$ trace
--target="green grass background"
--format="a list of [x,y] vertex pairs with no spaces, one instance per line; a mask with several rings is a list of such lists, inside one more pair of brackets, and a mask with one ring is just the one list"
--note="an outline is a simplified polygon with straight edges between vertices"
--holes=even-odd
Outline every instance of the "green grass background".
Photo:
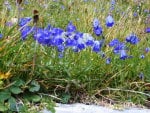
[[[89,0],[88,2],[84,2],[81,0],[59,0],[57,3],[52,0],[44,0],[40,2],[40,0],[29,0],[29,4],[21,4],[22,10],[20,16],[23,17],[33,17],[32,11],[35,9],[39,11],[39,15],[40,19],[37,26],[44,27],[49,23],[55,27],[59,27],[65,29],[69,21],[72,21],[77,28],[77,30],[86,33],[90,33],[96,39],[100,39],[103,37],[97,37],[93,32],[92,27],[92,23],[94,18],[98,18],[100,21],[106,41],[106,47],[103,48],[103,50],[106,54],[106,56],[112,58],[111,64],[107,65],[105,62],[106,59],[95,53],[89,48],[78,53],[73,53],[70,49],[66,50],[63,58],[58,58],[58,53],[56,49],[51,47],[45,47],[41,45],[37,45],[31,35],[24,41],[21,40],[19,31],[17,25],[10,27],[5,26],[5,23],[9,21],[13,18],[17,18],[17,9],[15,1],[9,0],[12,9],[9,12],[4,4],[4,0],[0,0],[0,31],[4,36],[0,41],[0,73],[7,73],[9,70],[11,74],[11,78],[2,80],[0,80],[4,82],[3,87],[11,83],[15,79],[23,79],[26,83],[30,80],[37,80],[42,87],[41,91],[48,93],[56,94],[57,97],[61,93],[68,93],[74,97],[76,92],[88,93],[90,95],[104,95],[105,97],[113,99],[117,101],[133,102],[138,103],[142,103],[146,101],[148,97],[144,94],[141,94],[141,92],[149,94],[150,70],[150,53],[144,53],[144,48],[149,47],[150,41],[150,34],[144,33],[144,29],[148,26],[150,27],[150,23],[145,25],[145,21],[149,14],[144,12],[145,9],[149,9],[150,1],[146,0],[142,3],[143,2],[138,3],[133,0],[117,0],[114,10],[110,12],[110,0],[98,0],[94,3],[93,0]],[[140,38],[140,43],[136,45],[127,45],[129,49],[128,54],[135,56],[131,59],[123,60],[119,60],[119,56],[113,54],[112,49],[107,45],[112,39],[117,38],[121,41],[124,41],[127,36],[133,32]],[[110,13],[113,15],[115,22],[115,26],[108,29],[105,25],[105,19]],[[36,60],[35,71],[32,67],[33,62],[33,58],[36,53]],[[144,74],[144,78],[140,80],[139,75],[141,72]],[[141,54],[145,54],[144,59],[139,58]],[[133,16],[134,12],[137,12],[138,16],[136,17]],[[64,11],[61,7],[65,7]]]

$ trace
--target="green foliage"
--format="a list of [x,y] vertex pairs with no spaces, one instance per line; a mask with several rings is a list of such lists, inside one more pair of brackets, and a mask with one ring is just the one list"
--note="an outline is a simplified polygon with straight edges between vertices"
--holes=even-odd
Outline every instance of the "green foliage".
[[4,105],[1,103],[0,104],[0,111],[3,112],[9,111],[8,110],[8,108]]
[[40,87],[41,86],[37,83],[39,82],[36,82],[35,80],[31,82],[29,90],[31,92],[35,92],[39,91]]
[[35,94],[27,93],[26,95],[25,93],[24,99],[25,99],[31,102],[40,102],[41,98],[39,95]]
[[[34,107],[34,104],[39,103],[42,105],[41,101],[42,101],[41,95],[40,97],[39,95],[35,93],[40,90],[40,86],[38,82],[34,80],[30,81],[28,81],[28,82],[18,78],[16,79],[17,80],[13,79],[14,81],[12,84],[11,82],[7,88],[5,88],[1,89],[0,92],[0,111],[3,112],[11,111],[12,112],[27,112],[27,109],[31,110],[33,106]],[[32,103],[33,105],[27,106],[23,104],[27,104],[28,103]],[[35,109],[35,113],[40,110]],[[21,99],[22,101],[23,102],[18,101]],[[50,108],[52,109],[52,105]],[[44,108],[45,106],[41,107]],[[20,98],[23,98],[23,101],[22,99]]]
[[[9,98],[8,102],[9,106],[9,109],[12,111],[17,111],[17,107],[16,109],[17,104],[16,99],[14,97],[10,97],[12,98]],[[19,108],[19,110],[20,110],[20,109]]]
[[66,104],[68,103],[71,97],[70,94],[63,93],[61,98],[61,100],[62,98],[61,103]]
[[20,94],[22,91],[19,87],[13,86],[11,88],[10,86],[10,91],[14,94]]
[[3,101],[5,101],[11,97],[11,94],[9,90],[7,89],[6,89],[0,92],[0,102],[3,103],[5,102]]
[[[67,103],[73,98],[71,94],[75,92],[85,92],[91,95],[95,95],[99,92],[108,98],[111,98],[115,100],[124,101],[129,100],[138,103],[144,103],[142,102],[148,98],[145,95],[131,92],[124,92],[124,90],[131,90],[150,93],[149,85],[150,79],[150,56],[149,58],[150,53],[144,53],[144,48],[149,47],[150,41],[149,39],[150,35],[143,33],[145,26],[145,21],[148,15],[142,10],[149,8],[149,1],[148,0],[143,4],[142,2],[139,8],[136,6],[140,5],[128,0],[117,1],[115,8],[111,13],[112,13],[116,23],[114,27],[109,29],[105,25],[105,18],[109,12],[110,4],[109,0],[97,0],[97,2],[90,1],[84,2],[81,0],[62,0],[58,2],[54,2],[51,0],[43,1],[39,3],[35,0],[31,0],[29,5],[22,4],[23,9],[21,12],[21,17],[33,17],[32,11],[37,8],[40,17],[38,25],[40,27],[44,27],[49,23],[53,26],[65,29],[69,21],[72,21],[75,26],[77,27],[78,31],[90,33],[96,39],[101,39],[102,37],[95,36],[92,29],[92,22],[95,17],[99,19],[104,31],[105,41],[105,45],[102,49],[107,56],[103,59],[100,54],[95,53],[89,48],[81,52],[75,53],[70,49],[65,50],[63,58],[58,58],[58,53],[55,47],[47,47],[37,44],[31,35],[24,41],[21,40],[19,31],[16,23],[11,27],[5,26],[6,22],[10,21],[17,16],[16,6],[14,1],[9,0],[12,8],[9,12],[3,4],[4,0],[0,0],[0,33],[4,34],[4,37],[0,41],[0,76],[3,75],[10,71],[10,76],[4,78],[6,79],[0,79],[0,111],[8,111],[6,110],[17,111],[16,104],[18,104],[17,96],[24,98],[23,101],[34,103],[47,101],[42,99],[38,94],[38,92],[42,91],[46,93],[52,93],[60,95],[61,101],[63,103]],[[117,37],[120,41],[124,41],[127,35],[132,32],[135,32],[140,38],[140,43],[137,45],[131,45],[127,44],[128,53],[134,57],[126,60],[119,60],[119,56],[113,54],[113,50],[107,45],[112,39]],[[118,91],[102,90],[109,87],[111,88],[122,89]],[[28,109],[28,106],[20,104],[20,110]],[[105,63],[107,57],[111,57],[111,62],[109,65]],[[54,106],[51,100],[48,107],[52,110]],[[141,72],[145,75],[142,79],[138,76]],[[144,54],[146,58],[141,59],[139,54]],[[133,17],[134,12],[138,13],[138,17]],[[64,6],[64,11],[62,8]]]

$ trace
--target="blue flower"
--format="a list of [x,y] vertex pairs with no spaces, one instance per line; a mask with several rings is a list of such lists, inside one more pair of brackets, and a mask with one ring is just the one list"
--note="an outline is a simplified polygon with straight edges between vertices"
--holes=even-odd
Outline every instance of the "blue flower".
[[135,11],[133,14],[134,17],[137,17],[138,15],[137,11],[136,13]]
[[[43,37],[41,35],[41,40],[44,40],[40,42],[43,42],[40,44],[50,46],[52,45],[52,40],[51,35],[52,37],[51,32],[47,32],[46,34],[46,30],[45,32],[44,30]],[[39,39],[38,38],[38,40],[39,40]]]
[[138,37],[133,33],[129,35],[126,39],[126,41],[132,44],[136,44],[140,41]]
[[46,28],[44,29],[46,30],[50,30],[48,31],[52,30],[52,27],[49,23]]
[[113,51],[115,54],[119,54],[121,50],[125,49],[125,44],[124,43],[120,43],[118,44],[114,47]]
[[100,24],[99,20],[96,18],[93,20],[93,27],[95,28],[99,26]]
[[92,50],[97,53],[101,51],[101,49],[103,42],[101,41],[94,41],[93,49]]
[[104,52],[102,51],[99,52],[99,53],[102,58],[104,58],[106,56]]
[[102,33],[103,31],[101,26],[100,25],[98,26],[93,28],[94,33],[98,36],[102,35]]
[[69,24],[67,26],[66,30],[67,32],[71,32],[71,33],[76,31],[76,27],[71,23],[73,22],[69,22]]
[[144,13],[149,13],[150,11],[150,10],[146,9],[144,9]]
[[96,17],[93,21],[93,32],[98,36],[100,36],[101,35],[103,31],[99,21]]
[[111,62],[111,58],[107,58],[106,60],[106,64],[110,64]]
[[114,10],[116,2],[115,0],[110,0],[111,8],[110,6],[110,11]]
[[60,35],[65,31],[63,29],[57,28],[53,28],[51,31],[52,35],[55,36]]
[[64,52],[65,48],[64,45],[58,45],[57,48],[58,52]]
[[145,52],[148,53],[150,51],[150,47],[146,47],[148,48],[145,48]]
[[68,32],[64,32],[64,36],[67,38],[71,38],[70,37],[72,38],[74,35],[74,33]]
[[64,10],[65,10],[65,6],[63,5],[61,5],[61,9]]
[[79,32],[78,32],[74,35],[74,39],[77,40],[78,40],[78,39],[83,37],[83,33]]
[[67,38],[66,41],[66,46],[71,47],[72,46],[76,46],[77,45],[77,41],[71,38]]
[[86,47],[82,38],[79,38],[77,41],[77,46],[79,50],[82,50],[86,48],[84,47]]
[[141,57],[139,58],[144,59],[145,57],[145,55],[143,54],[139,56]]
[[2,33],[1,35],[0,33],[0,40],[3,36]]
[[142,81],[144,79],[144,75],[143,72],[140,72],[139,77]]
[[145,30],[146,33],[150,33],[150,27],[147,27]]
[[46,37],[46,35],[43,39],[43,43],[41,44],[45,45],[50,46],[52,45],[52,41],[50,37]]
[[52,42],[52,38],[50,37],[52,37],[52,33],[48,30],[47,30],[40,28],[34,28],[33,36],[35,40],[37,40],[39,44],[45,45],[49,46],[53,44]]
[[116,1],[115,0],[111,0],[111,5],[115,5],[116,3]]
[[85,49],[85,45],[82,43],[80,44],[77,45],[77,46],[79,50],[81,50]]
[[58,35],[59,36],[53,37],[53,43],[55,46],[62,45],[65,41],[65,40],[62,36]]
[[32,32],[32,30],[31,26],[24,26],[26,27],[22,27],[24,28],[20,30],[21,34],[21,39],[24,40],[26,39],[28,35]]
[[20,18],[19,23],[20,28],[21,27],[24,26],[32,20],[32,18],[28,17],[24,17],[26,18]]
[[94,40],[90,40],[90,39],[86,41],[86,45],[89,46],[93,46],[94,42]]
[[112,27],[114,24],[114,20],[112,16],[110,14],[106,19],[106,26],[108,27]]
[[126,50],[121,50],[120,53],[120,59],[122,60],[124,60],[129,57],[128,56],[126,53]]
[[[44,35],[44,30],[41,28],[34,27],[33,32],[33,38],[36,40],[40,40],[40,38],[43,39]],[[41,44],[41,41],[40,42]]]
[[111,47],[113,47],[121,43],[120,42],[117,38],[114,39],[109,43],[110,48]]
[[83,35],[83,39],[84,39],[87,46],[93,46],[94,42],[94,38],[88,33],[84,33]]
[[75,52],[79,52],[79,48],[77,46],[73,46],[75,47],[72,47],[72,50]]

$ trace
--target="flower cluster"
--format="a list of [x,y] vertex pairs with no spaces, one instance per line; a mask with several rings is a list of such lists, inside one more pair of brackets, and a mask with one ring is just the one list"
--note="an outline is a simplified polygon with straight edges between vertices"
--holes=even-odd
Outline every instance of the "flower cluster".
[[93,22],[93,32],[98,36],[102,35],[102,33],[103,31],[99,21],[96,17]]
[[120,55],[120,59],[126,60],[125,59],[129,56],[126,54],[126,50],[125,46],[126,48],[125,43],[120,42],[117,38],[114,39],[109,43],[110,48],[111,47],[113,47],[113,51],[115,54],[119,54]]
[[[112,40],[109,44],[110,47],[113,47],[113,51],[115,54],[119,54],[120,55],[120,59],[124,60],[128,58],[131,58],[132,56],[127,55],[127,49],[126,44],[121,42],[116,38]],[[139,38],[133,33],[131,34],[126,38],[126,42],[132,44],[137,44],[139,42]]]
[[[32,21],[31,20],[31,18],[27,17],[25,18],[21,18],[19,22],[19,24],[21,28],[20,33],[21,31],[21,39],[24,40],[26,39],[28,35],[29,35],[33,36],[34,40],[35,40],[40,44],[44,46],[48,46],[55,47],[60,54],[60,57],[63,57],[63,55],[66,49],[68,48],[75,52],[79,52],[87,48],[91,48],[92,51],[100,54],[103,52],[101,51],[104,43],[104,39],[100,40],[95,40],[91,34],[87,33],[83,33],[78,31],[76,27],[77,26],[74,26],[72,22],[69,22],[64,31],[64,29],[52,27],[50,24],[45,27],[46,28],[41,28],[34,26],[33,27],[29,26],[28,27],[28,22]],[[120,57],[120,59],[124,60],[131,57],[127,54],[127,50],[126,43],[134,44],[134,45],[138,43],[139,42],[139,38],[133,33],[130,34],[130,35],[126,37],[126,42],[121,42],[116,38],[111,41],[108,45],[111,47],[113,47],[113,53],[119,55]],[[98,36],[102,35],[103,31],[99,21],[96,17],[93,22],[93,29],[94,33]],[[108,19],[106,23],[107,27],[113,26],[114,22],[111,16],[110,15],[106,18]],[[111,60],[111,58],[107,58],[106,60],[106,64],[110,64]]]
[[126,39],[126,41],[132,44],[137,44],[139,42],[139,38],[133,33],[129,35]]
[[19,26],[22,27],[24,26],[32,20],[32,18],[28,17],[24,17],[26,18],[20,18],[19,22]]
[[[96,17],[93,21],[93,32],[96,33],[94,34],[98,36],[102,35],[103,31],[103,30],[98,19]],[[106,23],[105,23],[108,28],[109,28],[113,27],[115,22],[114,21],[113,17],[110,15],[109,14],[106,18]]]
[[[21,36],[22,40],[24,40],[28,37],[27,36],[31,34],[36,41],[40,44],[44,46],[49,46],[56,47],[57,50],[62,54],[65,50],[65,49],[69,48],[73,50],[75,52],[80,52],[82,50],[87,49],[85,48],[90,47],[93,52],[99,53],[103,44],[103,40],[94,40],[94,39],[91,34],[87,33],[84,33],[77,31],[76,27],[74,26],[72,22],[69,22],[66,28],[66,30],[64,30],[60,28],[56,28],[52,27],[49,25],[46,27],[45,28],[33,27],[26,25],[30,20],[30,18],[25,18],[21,19],[19,26],[25,26],[19,31],[21,32]],[[95,25],[97,24],[96,22]]]

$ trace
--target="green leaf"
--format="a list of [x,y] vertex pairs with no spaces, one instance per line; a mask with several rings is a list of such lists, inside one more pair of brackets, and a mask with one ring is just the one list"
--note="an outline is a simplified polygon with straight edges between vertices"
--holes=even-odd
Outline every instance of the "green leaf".
[[66,93],[64,93],[63,95],[62,93],[62,97],[61,100],[62,98],[61,102],[65,104],[69,102],[67,101],[69,101],[71,97],[70,94]]
[[6,112],[8,109],[8,107],[0,103],[0,111],[2,112]]
[[30,92],[35,92],[39,91],[40,87],[40,86],[37,81],[33,81],[32,80],[31,85],[29,89]]
[[26,94],[24,98],[28,100],[29,101],[35,102],[39,102],[41,99],[42,98],[38,95],[28,94],[27,95]]
[[0,85],[1,87],[4,83],[1,79],[0,81]]
[[41,99],[42,98],[38,95],[33,95],[32,97],[32,101],[35,102],[39,102]]
[[0,88],[4,88],[3,87],[4,82],[1,80],[0,81]]
[[17,103],[16,102],[15,98],[11,97],[10,99],[9,97],[8,104],[9,102],[9,107],[11,111],[17,111],[16,106]]
[[22,93],[22,91],[19,87],[13,86],[11,88],[10,86],[10,91],[14,94],[18,94]]
[[15,84],[13,85],[17,86],[21,86],[25,84],[25,82],[23,80],[19,79],[15,82]]
[[3,102],[11,97],[11,92],[10,94],[9,90],[5,89],[7,90],[4,90],[0,91],[0,103]]

